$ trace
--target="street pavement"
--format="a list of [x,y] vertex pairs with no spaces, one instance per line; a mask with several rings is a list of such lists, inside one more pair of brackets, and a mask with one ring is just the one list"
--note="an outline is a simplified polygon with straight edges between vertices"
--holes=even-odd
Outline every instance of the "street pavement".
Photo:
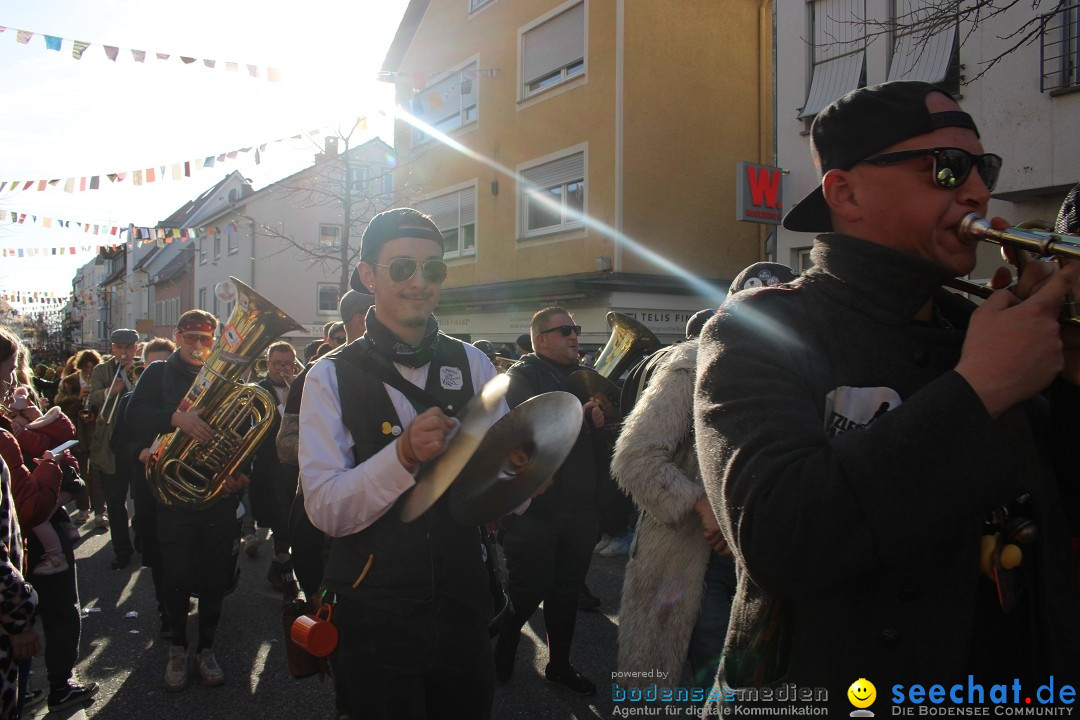
[[[322,682],[316,677],[295,681],[287,672],[279,598],[266,579],[272,548],[264,542],[256,559],[241,553],[239,588],[227,597],[214,651],[226,674],[226,685],[214,688],[201,686],[193,672],[191,685],[180,693],[166,693],[162,681],[169,642],[158,638],[159,624],[150,571],[134,562],[128,569],[114,571],[108,567],[113,557],[108,534],[86,527],[76,552],[83,625],[77,676],[83,682],[95,681],[102,687],[94,703],[84,710],[47,713],[44,703],[30,717],[58,719],[116,718],[266,720],[335,719],[331,679]],[[616,665],[617,614],[626,556],[606,558],[594,554],[587,585],[603,601],[600,611],[579,612],[571,662],[600,688],[596,697],[581,697],[544,681],[543,671],[547,661],[542,614],[537,612],[524,629],[513,680],[497,686],[492,718],[584,719],[613,717],[611,674]],[[46,686],[41,656],[35,658],[31,687]],[[189,617],[189,638],[195,641],[197,616]]]

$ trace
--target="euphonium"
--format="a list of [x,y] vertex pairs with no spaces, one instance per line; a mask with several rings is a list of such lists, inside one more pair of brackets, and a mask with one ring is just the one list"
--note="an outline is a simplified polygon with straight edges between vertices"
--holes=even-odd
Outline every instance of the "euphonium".
[[214,438],[204,444],[179,430],[158,436],[153,445],[147,465],[148,485],[155,498],[164,505],[196,509],[207,507],[223,498],[226,479],[244,465],[270,428],[278,401],[266,389],[239,381],[259,355],[282,333],[304,329],[301,325],[236,278],[230,278],[238,290],[237,305],[205,360],[202,368],[179,406],[180,411],[206,410],[201,417],[214,430]]

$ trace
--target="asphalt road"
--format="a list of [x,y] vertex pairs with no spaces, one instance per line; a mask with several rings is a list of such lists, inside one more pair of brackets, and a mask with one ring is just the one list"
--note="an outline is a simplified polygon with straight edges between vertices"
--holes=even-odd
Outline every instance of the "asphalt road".
[[[43,704],[34,718],[103,718],[200,718],[277,720],[334,719],[332,682],[315,677],[294,681],[286,670],[279,598],[265,579],[270,560],[270,546],[264,544],[258,558],[240,557],[241,576],[238,590],[227,597],[215,644],[216,655],[226,674],[225,686],[206,688],[195,679],[187,689],[175,694],[165,692],[162,680],[169,642],[158,638],[159,623],[149,570],[136,565],[116,572],[108,567],[113,555],[107,533],[93,533],[84,525],[85,536],[76,552],[83,620],[80,659],[76,671],[82,682],[97,681],[102,688],[94,703],[85,710],[47,714]],[[496,688],[493,718],[612,718],[611,674],[616,664],[617,614],[626,557],[605,558],[595,555],[587,584],[603,603],[600,611],[579,613],[572,660],[577,668],[598,685],[597,697],[583,698],[545,682],[542,671],[547,661],[542,615],[538,611],[525,628],[512,681]],[[45,670],[38,656],[31,686],[45,685]],[[197,617],[189,618],[189,637],[195,638]]]

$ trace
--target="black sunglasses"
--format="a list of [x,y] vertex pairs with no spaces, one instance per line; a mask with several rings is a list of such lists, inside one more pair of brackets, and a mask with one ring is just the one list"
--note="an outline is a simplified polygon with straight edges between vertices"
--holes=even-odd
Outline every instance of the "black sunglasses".
[[1002,157],[991,153],[976,155],[960,148],[950,147],[938,147],[885,153],[868,158],[859,162],[881,166],[893,164],[928,156],[933,157],[933,179],[936,185],[944,189],[953,189],[963,185],[974,166],[988,190],[992,191],[996,184],[1002,164]]
[[418,261],[411,258],[395,258],[388,264],[374,263],[378,266],[389,268],[389,273],[391,280],[398,283],[407,281],[413,277],[418,266],[421,268],[424,278],[431,283],[440,284],[445,280],[448,270],[447,264],[441,260],[431,259],[424,261]]
[[569,337],[571,333],[573,333],[580,336],[582,329],[580,325],[560,325],[542,331],[538,334],[545,334],[558,331],[565,337]]

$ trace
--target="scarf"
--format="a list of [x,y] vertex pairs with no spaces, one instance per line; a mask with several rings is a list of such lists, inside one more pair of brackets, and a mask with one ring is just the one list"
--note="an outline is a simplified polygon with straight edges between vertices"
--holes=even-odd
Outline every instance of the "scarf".
[[373,305],[366,314],[366,331],[364,336],[372,345],[374,350],[391,361],[416,369],[431,362],[438,340],[439,326],[433,315],[428,318],[424,336],[419,345],[414,347],[397,336],[378,320]]

